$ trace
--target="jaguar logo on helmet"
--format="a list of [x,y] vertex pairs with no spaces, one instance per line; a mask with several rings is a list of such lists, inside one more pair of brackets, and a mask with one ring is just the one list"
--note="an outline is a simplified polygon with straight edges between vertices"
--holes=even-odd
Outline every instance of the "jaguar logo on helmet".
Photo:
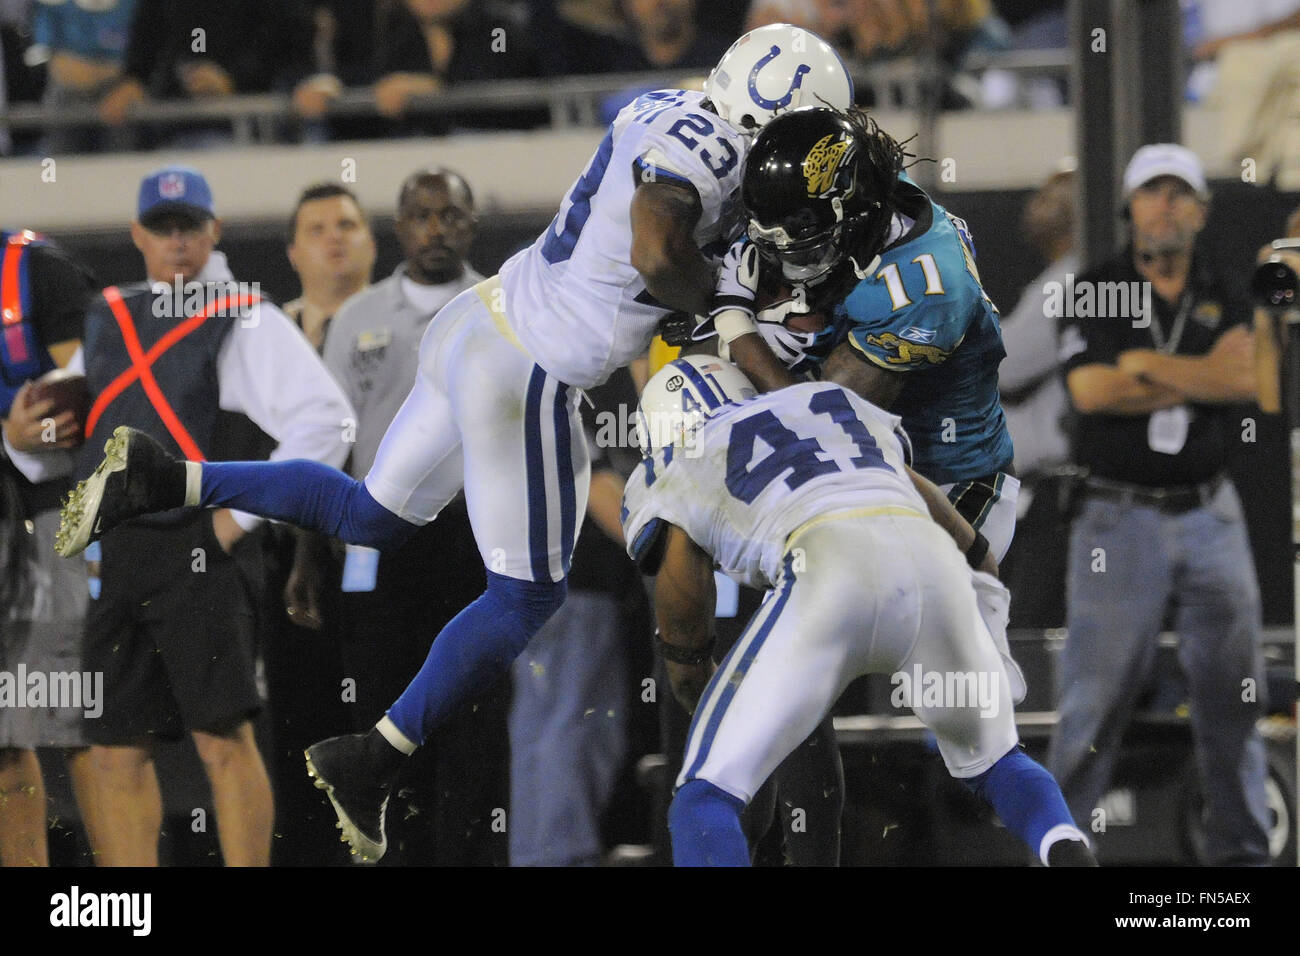
[[846,135],[828,134],[817,141],[802,162],[802,168],[807,187],[807,196],[815,198],[824,198],[834,190],[838,173],[850,153],[852,143]]

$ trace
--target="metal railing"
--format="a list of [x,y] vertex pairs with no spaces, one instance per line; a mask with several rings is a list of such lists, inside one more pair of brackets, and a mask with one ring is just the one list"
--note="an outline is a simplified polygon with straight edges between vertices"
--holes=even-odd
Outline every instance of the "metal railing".
[[[545,109],[551,128],[597,127],[605,98],[631,90],[678,87],[687,78],[680,70],[558,78],[467,82],[442,92],[412,97],[406,115],[412,117],[449,117]],[[269,93],[194,100],[150,100],[133,106],[126,120],[127,127],[156,126],[184,128],[202,124],[229,124],[237,146],[282,141],[287,133],[311,123],[295,114],[289,94]],[[851,68],[856,84],[875,93],[877,103],[891,102],[905,109],[917,108],[929,83],[948,74],[930,58],[901,58],[873,64],[855,64]],[[993,68],[1023,76],[1068,76],[1068,50],[1036,50],[972,56],[963,72],[976,74]],[[12,105],[1,122],[13,131],[102,126],[96,107],[89,105],[53,109],[42,105]],[[345,90],[331,105],[325,118],[374,118],[379,116],[369,89],[355,88]]]

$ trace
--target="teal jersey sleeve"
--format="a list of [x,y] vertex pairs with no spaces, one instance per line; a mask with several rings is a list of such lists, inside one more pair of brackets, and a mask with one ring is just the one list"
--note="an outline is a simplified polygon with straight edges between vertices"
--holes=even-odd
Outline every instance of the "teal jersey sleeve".
[[838,309],[837,321],[847,328],[849,343],[872,363],[891,370],[912,371],[928,369],[947,361],[966,337],[971,326],[991,305],[980,284],[972,250],[958,228],[959,220],[953,220],[939,207],[934,205],[932,225],[922,236],[901,244],[883,254],[875,271],[857,284]]

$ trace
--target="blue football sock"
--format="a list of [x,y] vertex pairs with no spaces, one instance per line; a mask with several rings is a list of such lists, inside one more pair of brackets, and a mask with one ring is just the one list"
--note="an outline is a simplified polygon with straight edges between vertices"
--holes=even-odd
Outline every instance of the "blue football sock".
[[567,582],[534,582],[510,578],[488,570],[486,592],[457,615],[437,636],[421,669],[388,712],[388,716],[401,733],[412,742],[421,745],[434,728],[459,707],[488,688],[504,673],[530,640],[563,603],[567,592]]
[[962,780],[968,788],[991,805],[1006,828],[1021,839],[1046,863],[1048,846],[1043,845],[1044,838],[1057,827],[1063,828],[1053,835],[1061,839],[1067,832],[1081,835],[1074,822],[1056,781],[1046,769],[1033,760],[1018,746],[1001,758],[987,771],[975,777]]
[[228,507],[287,522],[351,543],[384,549],[400,546],[418,527],[378,504],[363,483],[329,466],[311,460],[291,460],[280,462],[206,462],[202,465],[199,505],[207,507]]
[[743,801],[702,779],[690,780],[678,790],[669,809],[669,821],[674,865],[679,867],[722,866],[745,867],[751,864],[749,850],[741,824],[741,813],[745,807]]

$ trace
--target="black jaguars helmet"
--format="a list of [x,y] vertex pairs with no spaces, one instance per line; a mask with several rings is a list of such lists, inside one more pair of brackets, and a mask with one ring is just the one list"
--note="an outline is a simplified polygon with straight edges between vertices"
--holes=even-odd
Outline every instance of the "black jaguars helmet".
[[741,191],[750,237],[765,260],[779,266],[786,281],[813,284],[825,278],[848,255],[863,271],[881,250],[893,213],[893,198],[906,155],[901,145],[886,134],[865,113],[839,111],[821,107],[807,107],[777,115],[756,136],[746,162]]

